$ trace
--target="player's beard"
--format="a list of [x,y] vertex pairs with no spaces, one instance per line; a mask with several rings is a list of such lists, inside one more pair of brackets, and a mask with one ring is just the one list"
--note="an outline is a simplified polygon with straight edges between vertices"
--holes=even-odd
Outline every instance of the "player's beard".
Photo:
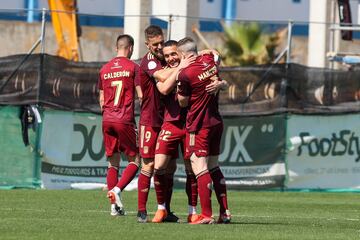
[[164,60],[164,56],[162,52],[162,50],[158,50],[154,52],[152,52],[155,56],[156,58],[160,60]]

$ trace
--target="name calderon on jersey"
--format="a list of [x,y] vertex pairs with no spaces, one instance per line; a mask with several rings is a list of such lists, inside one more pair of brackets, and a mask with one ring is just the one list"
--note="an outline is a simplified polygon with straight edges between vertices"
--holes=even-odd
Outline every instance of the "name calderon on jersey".
[[198,75],[198,79],[201,81],[211,76],[216,74],[217,70],[217,68],[218,67],[214,66],[213,67],[206,71],[205,71]]
[[103,76],[104,79],[109,79],[121,77],[130,77],[130,71],[127,71],[123,70],[125,71],[121,71],[115,72],[105,73]]

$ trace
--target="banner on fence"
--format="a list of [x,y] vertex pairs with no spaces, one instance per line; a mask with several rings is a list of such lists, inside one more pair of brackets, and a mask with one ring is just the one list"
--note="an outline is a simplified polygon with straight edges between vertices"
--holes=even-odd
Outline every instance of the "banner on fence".
[[[41,142],[41,147],[43,159],[42,164],[42,179],[45,188],[58,189],[70,188],[71,184],[80,182],[97,183],[105,183],[107,165],[104,148],[102,143],[101,116],[87,113],[75,113],[59,111],[45,111]],[[222,141],[222,150],[219,161],[228,184],[230,188],[259,188],[282,187],[285,179],[285,167],[283,154],[285,146],[284,115],[277,116],[242,118],[236,117],[232,118],[226,117],[224,120],[225,126]],[[178,160],[179,165],[176,174],[176,182],[181,183],[185,178],[185,172],[182,160]],[[121,168],[126,167],[126,162],[122,161]]]
[[[284,149],[285,149],[285,126],[286,124],[284,115],[277,115],[275,116],[249,117],[224,117],[224,129],[221,146],[221,153],[219,157],[219,162],[229,188],[236,189],[260,189],[274,187],[283,187],[285,176]],[[185,168],[179,159],[178,162],[178,168],[176,174],[176,179],[178,183],[185,183],[186,179]]]
[[54,189],[63,189],[70,188],[72,183],[86,182],[87,183],[105,183],[107,164],[105,156],[105,150],[102,143],[101,122],[101,116],[87,113],[79,113],[59,111],[53,111],[49,110],[44,112],[43,125],[41,140],[42,159],[42,164],[41,171],[43,184],[45,188]]
[[360,125],[358,113],[349,115],[333,116],[305,116],[291,115],[288,121],[288,138],[291,142],[287,156],[286,154],[289,175],[288,188],[326,189],[339,188],[347,188],[360,189],[360,182],[359,178],[360,170]]
[[[0,187],[29,187],[31,188],[40,186],[40,173],[38,169],[40,162],[36,155],[37,142],[36,127],[29,126],[29,129],[25,129],[21,124],[20,118],[22,115],[21,107],[7,106],[0,106],[0,147],[1,151],[0,162]],[[24,143],[24,136],[26,130],[26,133],[27,147]]]

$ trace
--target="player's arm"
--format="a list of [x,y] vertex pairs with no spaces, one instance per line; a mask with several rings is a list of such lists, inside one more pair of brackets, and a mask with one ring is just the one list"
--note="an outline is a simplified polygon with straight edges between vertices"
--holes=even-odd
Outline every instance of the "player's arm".
[[166,68],[158,70],[153,74],[153,76],[158,82],[164,82],[171,76],[174,71],[176,71],[176,68]]
[[99,90],[99,101],[101,113],[103,111],[104,99],[104,91],[103,90]]
[[216,64],[216,65],[220,65],[221,60],[221,56],[219,52],[217,50],[213,49],[205,49],[198,52],[199,55],[209,54],[212,54],[214,56],[214,60]]
[[[176,85],[176,76],[178,72],[178,69],[176,68],[167,68],[165,69],[159,70],[156,72],[155,72],[154,76],[157,82],[156,85],[157,88],[161,94],[166,95],[170,93],[174,88]],[[167,76],[166,78],[164,77]]]
[[209,54],[213,54],[214,56],[216,55],[220,56],[220,54],[217,50],[213,49],[205,49],[198,52],[199,55]]
[[141,107],[143,96],[143,95],[140,84],[141,80],[140,78],[141,74],[140,76],[140,71],[141,71],[139,66],[136,63],[135,68],[135,76],[134,78],[135,90]]
[[[181,60],[179,64],[176,68],[171,68],[171,70],[173,70],[169,76],[164,82],[158,81],[156,85],[158,89],[161,94],[166,95],[170,93],[175,87],[176,86],[176,82],[177,76],[181,69],[185,68],[189,65],[194,62],[196,57],[191,56],[186,58],[181,59]],[[168,70],[166,69],[165,69],[163,70]]]
[[189,102],[189,97],[187,96],[183,96],[179,94],[177,94],[177,97],[180,107],[184,108],[188,106]]
[[139,85],[135,87],[136,93],[141,107],[143,96],[143,94],[140,86]]
[[179,105],[183,108],[188,106],[189,104],[190,91],[190,87],[189,82],[186,76],[183,72],[180,72],[177,76],[177,94],[176,94]]
[[206,86],[205,90],[210,94],[218,94],[216,93],[220,90],[226,90],[229,86],[228,82],[225,80],[220,80],[218,76],[214,75],[216,76],[214,76],[210,78],[212,81],[209,85]]
[[104,93],[102,84],[102,80],[101,76],[102,68],[99,73],[97,86],[99,90],[99,103],[101,112],[103,111],[104,99]]

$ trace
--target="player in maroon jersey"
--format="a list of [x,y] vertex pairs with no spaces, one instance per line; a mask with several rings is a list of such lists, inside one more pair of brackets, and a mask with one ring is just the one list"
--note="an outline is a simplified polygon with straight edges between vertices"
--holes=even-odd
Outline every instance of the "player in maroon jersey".
[[[183,149],[185,142],[185,137],[186,133],[185,128],[185,122],[187,110],[180,107],[175,96],[176,76],[174,75],[168,78],[165,83],[171,82],[172,87],[164,89],[164,84],[160,82],[157,85],[160,92],[165,95],[164,98],[165,107],[164,122],[161,128],[160,134],[157,140],[155,160],[154,175],[155,188],[158,202],[158,209],[152,221],[158,223],[166,220],[167,206],[168,203],[166,193],[169,194],[165,189],[170,189],[166,185],[170,182],[166,180],[165,172],[169,163],[174,163],[178,157],[178,149],[180,144]],[[189,158],[183,154],[184,156],[185,170],[187,175],[186,188],[186,192],[188,196],[188,204],[189,209],[188,222],[193,222],[197,220],[199,215],[196,214],[197,196],[197,185],[195,176],[191,168]],[[168,67],[173,68],[178,67],[181,59],[177,51],[177,41],[169,40],[163,45],[163,53]],[[206,87],[210,94],[217,91],[227,82],[223,81],[215,81]],[[213,50],[205,50],[200,52],[200,54],[213,53],[217,55],[219,54]]]
[[[139,176],[138,183],[138,222],[143,223],[148,222],[146,206],[150,187],[151,177],[153,173],[156,142],[163,120],[163,107],[160,101],[160,93],[158,89],[159,85],[165,89],[171,86],[170,82],[166,81],[174,72],[179,70],[179,68],[173,68],[163,69],[166,64],[162,50],[164,42],[163,32],[159,26],[151,25],[145,29],[145,43],[150,51],[142,58],[139,69],[138,81],[140,85],[142,93],[142,99],[139,125],[140,149],[140,153],[142,160],[141,172]],[[163,84],[156,85],[159,82],[163,82]]]
[[[140,87],[136,87],[135,78],[138,71],[138,65],[129,59],[132,55],[134,42],[133,38],[128,35],[120,35],[116,42],[117,56],[104,65],[100,70],[99,83],[99,99],[103,117],[102,122],[102,129],[106,153],[109,163],[107,174],[108,197],[111,203],[111,215],[123,215],[124,211],[120,196],[122,191],[131,181],[135,176],[139,166],[140,161],[137,143],[137,136],[134,115],[134,101],[135,87],[138,91]],[[118,179],[120,160],[120,151],[125,154],[129,163],[122,173],[121,179]]]
[[220,207],[219,223],[229,223],[231,217],[228,209],[226,187],[224,177],[218,165],[218,157],[220,153],[220,142],[223,129],[222,119],[219,113],[218,106],[218,98],[217,94],[210,94],[206,92],[206,87],[214,81],[219,81],[218,69],[214,60],[214,55],[208,54],[198,56],[196,43],[190,38],[185,38],[180,40],[177,46],[179,52],[185,56],[192,55],[197,56],[195,62],[182,70],[178,76],[178,99],[180,106],[189,108],[186,121],[186,128],[187,132],[186,136],[187,146],[186,152],[190,157],[192,168],[197,178],[200,201],[202,211],[201,218],[193,224],[206,224],[215,223],[212,217],[211,198],[211,190],[209,187],[213,181],[216,194]]
[[[176,160],[178,157],[178,151],[179,145],[183,145],[185,138],[185,131],[184,127],[186,115],[186,109],[181,109],[175,97],[176,77],[179,71],[175,71],[165,82],[158,82],[157,87],[164,96],[164,103],[165,107],[164,118],[164,122],[161,127],[161,131],[158,137],[156,146],[155,155],[154,180],[158,204],[158,209],[152,221],[156,223],[167,221],[167,216],[170,210],[169,206],[172,192],[173,176],[169,176],[166,172],[174,173],[176,169]],[[187,177],[186,186],[186,190],[188,197],[189,211],[188,221],[194,221],[196,217],[197,191],[196,179],[191,169],[190,162],[185,160],[185,162]],[[184,61],[181,62],[176,48],[177,42],[169,39],[163,46],[163,53],[167,64],[167,68],[176,68],[181,69],[188,64]]]

